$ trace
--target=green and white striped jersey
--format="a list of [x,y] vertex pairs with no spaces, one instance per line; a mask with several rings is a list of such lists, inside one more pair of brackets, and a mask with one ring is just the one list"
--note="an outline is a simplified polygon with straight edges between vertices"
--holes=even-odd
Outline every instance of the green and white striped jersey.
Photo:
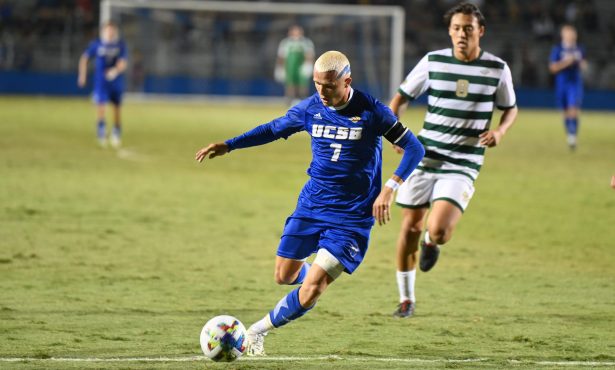
[[428,92],[428,106],[423,127],[418,136],[426,150],[425,157],[417,168],[426,172],[460,174],[476,180],[484,160],[485,147],[479,144],[479,135],[489,129],[494,108],[507,109],[516,106],[516,99],[510,69],[503,60],[489,53],[482,51],[478,59],[466,63],[455,58],[452,48],[430,52],[424,56],[399,87],[399,93],[410,101],[424,93]]

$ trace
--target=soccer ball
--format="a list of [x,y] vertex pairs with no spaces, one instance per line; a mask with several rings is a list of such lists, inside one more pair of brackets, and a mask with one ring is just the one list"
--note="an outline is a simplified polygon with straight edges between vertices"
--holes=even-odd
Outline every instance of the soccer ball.
[[237,318],[227,315],[221,315],[213,318],[208,321],[203,328],[200,335],[200,342],[202,350],[206,356],[214,361],[227,362],[231,362],[242,356],[246,348],[246,330],[243,324]]

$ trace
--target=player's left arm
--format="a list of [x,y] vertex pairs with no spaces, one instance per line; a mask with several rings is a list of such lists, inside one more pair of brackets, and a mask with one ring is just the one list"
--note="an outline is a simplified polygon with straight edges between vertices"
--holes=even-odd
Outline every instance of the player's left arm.
[[584,48],[580,48],[579,53],[579,65],[580,67],[583,72],[587,71],[588,67],[589,67],[588,64],[586,57],[585,49]]
[[125,71],[127,67],[127,63],[126,59],[118,59],[118,60],[114,67],[109,68],[105,73],[106,79],[110,81],[114,80],[116,78]]
[[487,131],[480,134],[480,144],[488,147],[492,147],[496,146],[501,142],[502,138],[514,123],[516,119],[518,113],[518,109],[515,105],[513,107],[505,109],[502,114],[499,125],[496,129]]
[[395,191],[407,178],[418,165],[421,160],[424,156],[425,150],[422,144],[410,130],[404,126],[401,122],[397,121],[383,136],[394,145],[401,147],[404,150],[402,158],[397,168],[392,176],[386,182],[379,195],[373,205],[373,215],[380,225],[386,224],[390,219],[390,209]]
[[314,46],[313,42],[307,38],[305,39],[304,54],[304,60],[301,67],[301,75],[307,79],[311,78],[313,71],[313,67],[315,55]]
[[283,39],[278,46],[276,61],[274,72],[274,80],[280,83],[284,83],[286,76],[285,66],[286,56],[286,47],[287,39]]
[[120,49],[120,53],[117,60],[115,65],[107,70],[105,73],[106,79],[110,81],[115,79],[115,78],[126,71],[128,65],[127,58],[127,53],[125,44],[122,42]]
[[501,142],[502,138],[514,123],[518,113],[518,109],[516,105],[516,96],[513,87],[511,72],[507,64],[505,66],[500,81],[496,90],[496,96],[495,103],[498,109],[504,110],[498,126],[496,129],[486,131],[479,135],[480,140],[480,144],[489,147],[497,146]]

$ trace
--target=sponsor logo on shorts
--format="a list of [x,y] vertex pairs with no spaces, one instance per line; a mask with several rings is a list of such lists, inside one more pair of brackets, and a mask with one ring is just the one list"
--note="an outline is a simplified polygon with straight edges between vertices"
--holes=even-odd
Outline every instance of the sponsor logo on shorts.
[[348,248],[350,251],[351,258],[352,257],[356,256],[357,252],[358,254],[360,250],[359,250],[358,246],[354,245],[355,244],[350,244],[348,247]]

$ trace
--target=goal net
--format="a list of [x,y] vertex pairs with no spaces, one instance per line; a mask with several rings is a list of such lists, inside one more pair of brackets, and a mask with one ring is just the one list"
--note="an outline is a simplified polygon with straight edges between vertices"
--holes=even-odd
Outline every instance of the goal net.
[[101,23],[111,20],[117,23],[128,46],[130,66],[127,72],[127,91],[149,94],[188,94],[257,97],[279,97],[284,95],[284,86],[273,79],[279,41],[286,37],[290,25],[300,25],[314,44],[316,57],[326,50],[339,50],[346,54],[351,62],[354,87],[364,90],[381,99],[388,99],[402,80],[403,64],[404,11],[401,7],[386,6],[334,5],[230,1],[167,0],[102,0],[101,5]]

